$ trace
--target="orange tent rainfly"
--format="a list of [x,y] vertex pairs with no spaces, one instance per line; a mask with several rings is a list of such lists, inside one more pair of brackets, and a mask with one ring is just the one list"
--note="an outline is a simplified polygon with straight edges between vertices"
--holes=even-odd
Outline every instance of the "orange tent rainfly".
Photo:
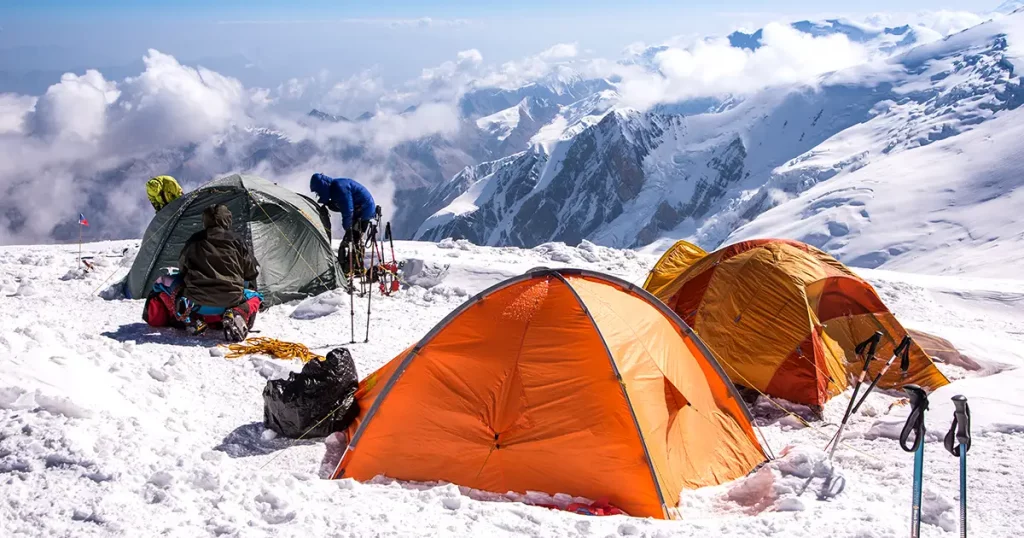
[[[875,375],[907,332],[884,305],[872,286],[825,252],[797,241],[766,239],[737,243],[686,263],[675,263],[667,270],[657,267],[651,272],[661,280],[649,279],[647,288],[674,310],[703,340],[735,383],[755,389],[765,394],[808,405],[820,405],[847,387],[848,376],[859,374],[862,363],[855,355],[854,347],[877,331],[884,333],[869,374]],[[912,382],[930,390],[949,383],[917,343],[911,345],[909,369],[904,373],[897,363],[879,382],[879,388],[892,389]],[[674,278],[668,279],[666,273],[674,271]]]
[[333,476],[367,480],[379,475],[414,481],[445,481],[476,489],[500,493],[536,491],[605,499],[633,516],[672,517],[682,489],[714,485],[743,476],[765,460],[746,409],[729,380],[701,342],[678,317],[654,297],[628,282],[588,271],[541,269],[500,283],[463,304],[418,342],[362,382],[358,395],[361,413],[348,432],[351,442]]

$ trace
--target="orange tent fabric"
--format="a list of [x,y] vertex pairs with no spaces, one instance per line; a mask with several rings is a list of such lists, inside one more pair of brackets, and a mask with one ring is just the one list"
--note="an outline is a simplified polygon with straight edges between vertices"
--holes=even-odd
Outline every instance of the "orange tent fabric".
[[[849,377],[858,374],[863,363],[854,353],[855,346],[880,330],[884,335],[869,373],[877,373],[907,332],[878,297],[873,287],[835,259],[820,250],[800,242],[776,239],[740,242],[707,255],[677,273],[674,279],[656,290],[659,297],[699,334],[736,384],[754,388],[766,394],[809,405],[821,405],[847,387]],[[904,373],[896,365],[879,381],[879,388],[892,389],[912,382],[930,390],[949,383],[920,346],[913,344],[910,351],[910,368]]]
[[633,516],[673,517],[681,489],[714,485],[743,476],[766,459],[755,435],[747,410],[723,371],[692,332],[664,305],[638,287],[616,278],[585,271],[543,269],[497,284],[459,307],[420,341],[363,381],[357,395],[362,412],[348,432],[351,441],[333,476],[367,480],[379,475],[414,481],[444,481],[497,493],[536,491],[605,499]]

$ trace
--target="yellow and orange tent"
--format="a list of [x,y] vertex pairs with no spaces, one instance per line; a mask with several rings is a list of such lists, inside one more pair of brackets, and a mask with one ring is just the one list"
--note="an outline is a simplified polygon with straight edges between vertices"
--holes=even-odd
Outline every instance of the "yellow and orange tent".
[[367,480],[379,475],[410,481],[445,481],[476,489],[498,493],[536,491],[608,500],[633,516],[674,517],[681,489],[714,485],[743,476],[765,460],[747,410],[730,381],[697,337],[665,305],[638,287],[616,278],[586,271],[541,269],[500,283],[463,304],[415,344],[362,382],[357,396],[362,413],[348,430],[350,443],[333,476]]
[[[875,375],[907,332],[881,300],[873,287],[837,260],[817,248],[795,241],[763,238],[734,244],[699,258],[671,259],[671,266],[654,269],[646,287],[669,306],[701,337],[736,384],[753,388],[765,394],[808,405],[820,405],[846,388],[849,376],[858,374],[863,363],[853,349],[877,331],[884,333],[876,355],[883,360],[873,362],[869,374]],[[914,382],[930,391],[949,382],[917,343],[911,345],[908,371],[895,366],[879,381],[879,388],[890,389]]]

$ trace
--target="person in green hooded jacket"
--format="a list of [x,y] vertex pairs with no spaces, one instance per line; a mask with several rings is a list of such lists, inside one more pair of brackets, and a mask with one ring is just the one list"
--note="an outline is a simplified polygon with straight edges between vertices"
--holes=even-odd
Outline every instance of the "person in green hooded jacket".
[[183,195],[183,190],[174,178],[170,176],[163,175],[151,178],[146,185],[146,189],[148,198],[157,213],[164,207]]

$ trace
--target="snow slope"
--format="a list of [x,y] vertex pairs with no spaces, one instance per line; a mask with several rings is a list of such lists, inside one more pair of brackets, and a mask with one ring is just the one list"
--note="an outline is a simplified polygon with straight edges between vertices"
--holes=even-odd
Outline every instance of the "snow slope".
[[726,242],[768,235],[779,235],[803,240],[830,251],[849,264],[865,267],[882,267],[932,273],[961,273],[1016,278],[1023,257],[1024,223],[1018,210],[1023,193],[1020,139],[1024,111],[1016,107],[1024,102],[1024,93],[1017,73],[1024,65],[1024,16],[1017,15],[1001,21],[985,24],[936,44],[922,47],[898,59],[898,65],[919,71],[933,83],[912,79],[894,88],[899,99],[886,103],[874,118],[842,132],[774,172],[776,182],[799,181],[814,186],[794,197],[772,190],[775,207],[733,232]]
[[[567,503],[567,496],[483,494],[444,484],[403,483],[381,478],[367,484],[319,479],[327,448],[323,440],[295,442],[273,438],[262,429],[261,391],[267,379],[282,376],[299,365],[260,357],[226,360],[213,337],[191,338],[172,330],[151,330],[140,321],[141,301],[103,300],[96,294],[126,271],[129,260],[119,254],[136,242],[85,244],[99,269],[86,275],[74,270],[76,246],[0,247],[0,441],[0,535],[7,536],[613,536],[877,537],[903,535],[908,525],[912,458],[899,450],[892,436],[903,412],[891,395],[875,394],[850,424],[848,437],[836,456],[836,472],[846,479],[846,489],[832,501],[816,497],[831,469],[820,451],[836,426],[820,422],[807,429],[762,401],[757,409],[768,446],[780,458],[750,476],[726,485],[686,493],[679,507],[685,519],[671,522],[618,517],[586,517],[524,505],[522,501]],[[1020,403],[1024,377],[1024,284],[1016,281],[864,271],[905,324],[944,336],[985,367],[977,373],[943,365],[954,384],[936,394],[928,425],[936,435],[946,429],[951,415],[943,400],[959,391],[971,398],[976,434],[970,457],[971,534],[998,538],[1020,535],[1019,500],[1024,494],[1020,456],[1024,451],[1024,410]],[[374,297],[371,343],[350,346],[363,377],[416,340],[471,294],[506,277],[540,266],[578,266],[607,271],[641,284],[654,256],[582,243],[576,248],[554,243],[528,250],[484,247],[451,240],[435,243],[397,242],[398,257],[406,260],[410,286],[392,298]],[[260,335],[304,343],[321,353],[349,341],[348,297],[330,292],[304,302],[277,306],[258,316]],[[935,435],[928,436],[923,536],[942,537],[955,527],[956,460],[943,451]],[[826,420],[836,422],[847,401],[839,396],[826,407]],[[365,333],[365,303],[357,298],[356,338]]]

